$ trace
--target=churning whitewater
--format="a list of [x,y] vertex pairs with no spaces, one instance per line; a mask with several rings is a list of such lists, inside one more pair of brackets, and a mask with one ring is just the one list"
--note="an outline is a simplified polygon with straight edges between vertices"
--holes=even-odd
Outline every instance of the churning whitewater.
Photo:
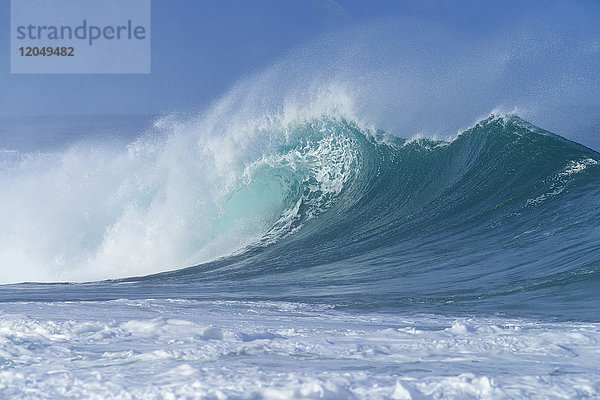
[[0,255],[2,315],[0,319],[0,395],[15,396],[17,387],[26,387],[25,397],[254,398],[532,398],[600,396],[600,366],[597,361],[600,330],[597,313],[600,289],[600,153],[534,126],[514,115],[490,115],[449,141],[420,138],[405,140],[367,126],[339,112],[296,118],[269,116],[250,121],[228,122],[226,135],[214,135],[216,121],[183,121],[174,116],[159,119],[152,130],[124,148],[112,143],[77,143],[56,151],[26,153],[7,149],[0,153]]

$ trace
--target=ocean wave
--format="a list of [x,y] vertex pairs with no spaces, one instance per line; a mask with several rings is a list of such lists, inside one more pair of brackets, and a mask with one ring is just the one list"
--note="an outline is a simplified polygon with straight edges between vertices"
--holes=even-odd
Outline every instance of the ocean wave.
[[208,129],[205,121],[158,120],[155,132],[137,140],[121,153],[97,147],[74,146],[63,152],[30,155],[10,167],[11,173],[3,176],[4,195],[0,201],[3,283],[26,281],[84,281],[145,275],[192,265],[198,266],[147,279],[226,282],[260,296],[269,286],[303,283],[311,287],[292,290],[292,296],[341,296],[346,290],[381,304],[463,304],[500,295],[518,298],[518,293],[544,289],[546,281],[581,285],[580,276],[595,276],[599,264],[597,210],[600,154],[545,131],[511,115],[490,115],[450,141],[398,138],[335,114],[290,119],[272,117]]

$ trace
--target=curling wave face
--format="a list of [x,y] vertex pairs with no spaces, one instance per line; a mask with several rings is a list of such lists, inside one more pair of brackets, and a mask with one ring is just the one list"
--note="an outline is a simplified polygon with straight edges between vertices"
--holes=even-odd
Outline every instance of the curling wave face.
[[[591,317],[600,272],[599,219],[600,185],[600,154],[536,127],[516,117],[491,115],[449,142],[422,139],[404,140],[373,130],[338,116],[326,116],[285,123],[269,121],[242,137],[210,137],[197,160],[191,157],[189,137],[167,136],[151,147],[147,138],[131,146],[121,164],[137,157],[152,166],[128,176],[126,181],[115,180],[109,203],[119,199],[121,207],[111,223],[98,227],[96,248],[83,253],[86,259],[62,255],[61,261],[78,264],[59,277],[95,278],[99,270],[104,278],[141,274],[198,263],[196,267],[117,282],[111,296],[134,295],[143,287],[157,297],[185,294],[210,298],[215,295],[295,301],[319,301],[363,307],[400,307],[418,310],[445,309],[498,311]],[[51,272],[54,258],[36,260]],[[85,298],[84,292],[75,287],[70,297]],[[14,280],[43,280],[48,279],[17,275]],[[215,261],[201,262],[203,258],[218,257]],[[161,293],[163,284],[169,286],[168,293]],[[172,154],[189,156],[171,160]]]
[[232,123],[225,127],[207,126],[206,121],[181,121],[168,117],[157,121],[153,130],[123,149],[108,143],[76,144],[67,149],[44,153],[24,153],[5,151],[0,154],[0,181],[4,190],[0,205],[0,256],[2,272],[1,283],[29,281],[86,281],[142,275],[180,268],[230,254],[253,243],[269,243],[300,229],[304,222],[313,218],[329,207],[353,172],[357,150],[353,140],[335,131],[337,126],[315,122],[314,126],[276,121],[252,121],[242,125]]

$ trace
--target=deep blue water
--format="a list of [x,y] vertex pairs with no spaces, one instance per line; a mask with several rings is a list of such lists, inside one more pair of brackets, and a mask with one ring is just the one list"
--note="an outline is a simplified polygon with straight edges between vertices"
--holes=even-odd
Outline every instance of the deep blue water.
[[[259,241],[230,256],[182,270],[143,277],[97,283],[51,285],[25,284],[0,287],[0,301],[103,300],[123,298],[260,299],[330,304],[346,308],[445,313],[505,314],[511,316],[537,316],[596,321],[600,289],[600,154],[582,146],[532,126],[517,117],[491,117],[482,121],[449,143],[424,139],[407,141],[378,132],[365,132],[353,123],[340,118],[324,118],[295,126],[288,141],[277,148],[279,159],[253,171],[252,181],[231,194],[220,223],[265,199],[261,196],[273,196],[280,214],[293,213],[276,221]],[[326,142],[332,149],[325,164],[292,165],[285,157],[297,153],[305,161]]]

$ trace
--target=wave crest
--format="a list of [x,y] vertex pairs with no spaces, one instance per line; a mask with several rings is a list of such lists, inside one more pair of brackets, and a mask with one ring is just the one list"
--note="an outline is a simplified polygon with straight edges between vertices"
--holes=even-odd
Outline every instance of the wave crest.
[[[264,247],[268,252],[293,251],[304,254],[288,266],[363,257],[375,251],[395,257],[396,266],[404,263],[396,258],[420,243],[433,243],[454,235],[457,248],[481,234],[479,250],[489,247],[486,241],[500,232],[517,237],[524,231],[548,232],[562,229],[539,223],[548,207],[559,207],[559,203],[547,201],[581,190],[599,175],[599,154],[535,127],[514,116],[489,116],[449,142],[426,139],[404,140],[362,126],[337,114],[309,116],[298,118],[267,116],[261,119],[225,124],[208,119],[182,120],[170,116],[156,122],[155,131],[142,137],[124,150],[79,144],[61,152],[25,156],[2,169],[4,195],[0,201],[2,221],[0,251],[4,283],[24,281],[94,280],[142,275],[204,263],[216,258]],[[320,249],[316,252],[326,259],[312,259],[305,249]],[[367,267],[356,276],[370,273]]]

